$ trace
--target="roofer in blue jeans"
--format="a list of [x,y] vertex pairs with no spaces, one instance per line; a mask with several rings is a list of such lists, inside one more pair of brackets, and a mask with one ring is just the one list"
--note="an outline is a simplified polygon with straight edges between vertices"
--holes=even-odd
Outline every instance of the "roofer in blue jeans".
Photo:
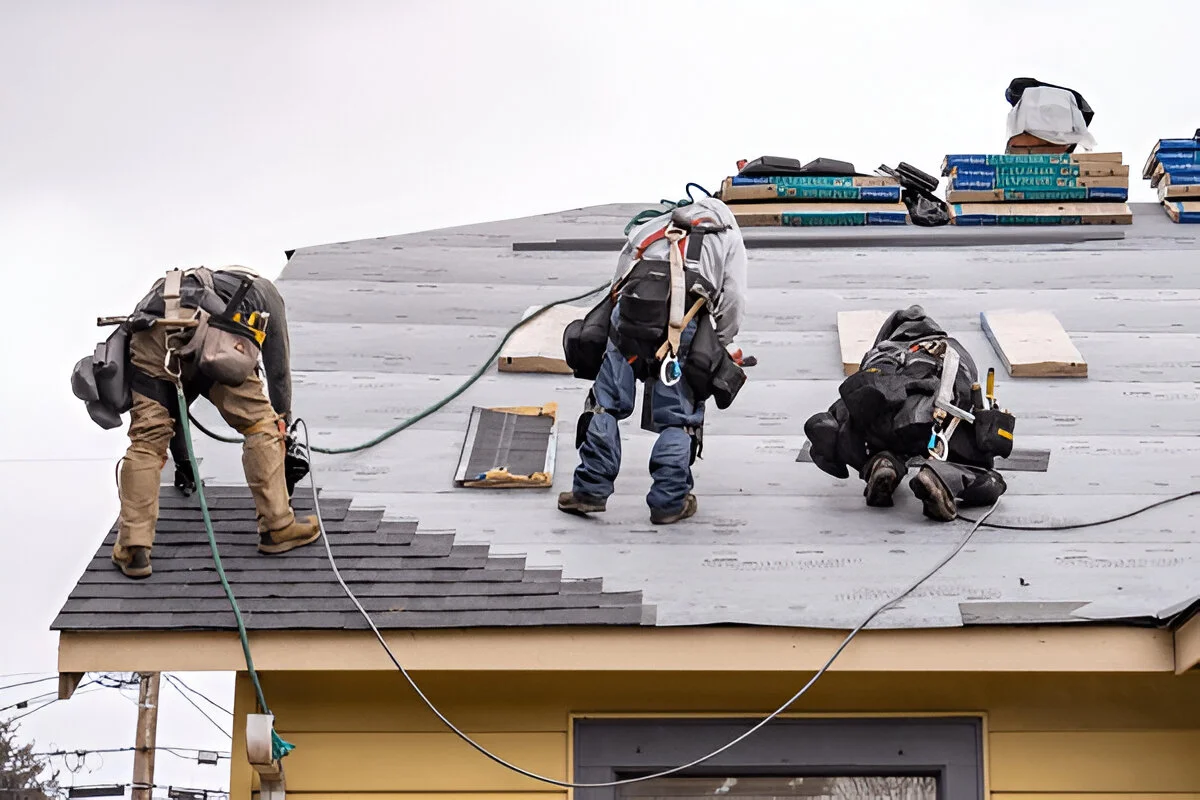
[[641,427],[658,435],[648,462],[653,484],[646,498],[653,524],[672,524],[697,513],[692,466],[701,449],[706,399],[712,397],[720,408],[727,407],[746,378],[728,351],[743,319],[747,264],[744,242],[731,210],[718,199],[705,197],[635,228],[624,247],[609,294],[585,319],[569,327],[563,340],[568,362],[577,376],[595,379],[576,431],[580,462],[574,474],[572,491],[560,494],[557,508],[573,515],[603,512],[614,490],[622,455],[619,423],[633,415],[639,380],[645,384]]

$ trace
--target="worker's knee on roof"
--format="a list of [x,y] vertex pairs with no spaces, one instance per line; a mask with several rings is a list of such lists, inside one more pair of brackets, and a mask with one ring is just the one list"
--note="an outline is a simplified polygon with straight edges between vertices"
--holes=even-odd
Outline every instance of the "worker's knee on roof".
[[266,436],[269,441],[282,443],[286,437],[282,427],[282,420],[277,416],[265,419],[261,419],[249,425],[239,429],[239,433],[248,438],[254,436]]

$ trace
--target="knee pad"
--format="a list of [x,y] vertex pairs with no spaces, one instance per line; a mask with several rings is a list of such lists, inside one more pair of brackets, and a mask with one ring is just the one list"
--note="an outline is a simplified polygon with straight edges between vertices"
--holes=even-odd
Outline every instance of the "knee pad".
[[1003,476],[995,470],[988,470],[965,487],[959,497],[960,502],[965,506],[981,506],[990,505],[1005,493],[1007,486]]

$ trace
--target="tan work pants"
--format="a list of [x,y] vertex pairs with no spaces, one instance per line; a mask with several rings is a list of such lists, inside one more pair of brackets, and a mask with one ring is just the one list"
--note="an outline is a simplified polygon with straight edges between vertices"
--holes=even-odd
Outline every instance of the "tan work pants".
[[[256,373],[236,388],[214,383],[208,395],[226,422],[244,436],[242,461],[246,480],[254,498],[260,532],[280,530],[295,521],[286,488],[284,469],[285,447],[282,421],[267,399],[262,382]],[[178,410],[174,403],[169,409],[148,397],[134,391],[129,432],[130,444],[120,470],[120,522],[116,548],[135,546],[152,547],[159,509],[159,489]],[[155,378],[171,380],[164,366],[166,352],[165,329],[155,328],[134,333],[129,340],[132,365]]]

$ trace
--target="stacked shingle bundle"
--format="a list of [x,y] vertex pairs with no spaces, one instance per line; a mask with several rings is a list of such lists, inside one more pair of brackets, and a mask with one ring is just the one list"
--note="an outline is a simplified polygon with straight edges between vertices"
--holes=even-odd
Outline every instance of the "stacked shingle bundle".
[[1192,139],[1162,139],[1155,145],[1144,167],[1143,177],[1151,181],[1151,185],[1157,189],[1159,198],[1168,216],[1176,223],[1200,223],[1200,129]]
[[821,158],[804,165],[795,159],[765,156],[750,162],[739,162],[739,174],[725,179],[718,195],[732,210],[742,227],[784,226],[789,227],[879,225],[908,225],[908,212],[901,200],[900,181],[892,175],[859,175],[850,163]]
[[941,173],[947,177],[947,201],[950,205],[952,222],[957,225],[1015,225],[1132,224],[1132,215],[1127,205],[1129,170],[1120,153],[1009,154],[953,154],[945,156]]

